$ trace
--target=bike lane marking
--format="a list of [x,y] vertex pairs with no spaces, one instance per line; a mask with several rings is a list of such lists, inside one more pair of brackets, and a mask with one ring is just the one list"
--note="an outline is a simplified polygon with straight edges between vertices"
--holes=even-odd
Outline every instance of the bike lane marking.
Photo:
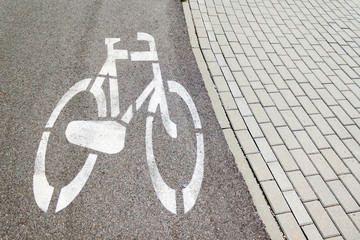
[[[108,154],[115,154],[121,152],[125,145],[126,127],[115,121],[104,120],[100,121],[77,121],[69,122],[65,131],[66,139],[72,144]],[[108,56],[104,64],[89,91],[95,98],[98,110],[98,117],[107,117],[106,95],[102,87],[105,80],[109,78],[109,90],[111,117],[116,117],[120,114],[117,72],[115,60],[128,59],[128,54],[127,50],[114,49],[113,44],[119,42],[121,38],[106,38],[105,43],[107,47]],[[154,78],[135,101],[136,111],[140,109],[146,99],[150,98],[148,105],[148,112],[154,114],[159,109],[164,127],[169,135],[173,138],[177,138],[177,126],[170,118],[163,80],[161,74],[159,63],[152,63],[153,74]],[[154,116],[148,116],[146,122],[146,135],[145,140],[147,161],[150,173],[151,180],[157,196],[165,208],[174,214],[177,214],[176,190],[169,187],[163,179],[158,169],[154,155],[152,133]],[[35,169],[33,179],[33,189],[36,202],[41,210],[47,212],[54,189],[48,182],[45,173],[46,150],[51,132],[44,132],[38,150],[38,154],[35,161]],[[195,165],[190,182],[182,188],[184,208],[186,214],[194,206],[200,190],[204,173],[204,146],[202,133],[196,132],[196,158]],[[82,168],[69,184],[61,188],[55,212],[63,210],[77,197],[86,183],[94,167],[97,158],[97,154],[89,154]],[[62,110],[73,97],[79,93],[85,91],[90,83],[91,79],[85,79],[78,82],[66,92],[54,109],[46,125],[47,128],[52,128]],[[178,94],[188,107],[194,125],[194,129],[201,130],[200,118],[195,105],[190,95],[182,85],[173,81],[167,81],[170,92]],[[151,35],[144,33],[137,33],[137,40],[148,41],[150,51],[131,53],[131,61],[151,61],[158,60],[154,39]],[[133,115],[133,104],[131,104],[121,119],[124,123],[129,123]]]

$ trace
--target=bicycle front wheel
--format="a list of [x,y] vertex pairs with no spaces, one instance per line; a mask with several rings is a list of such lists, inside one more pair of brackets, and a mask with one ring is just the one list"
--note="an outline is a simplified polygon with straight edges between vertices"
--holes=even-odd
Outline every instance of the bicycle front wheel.
[[[200,118],[196,107],[190,95],[182,85],[174,81],[168,81],[169,91],[178,95],[186,105],[191,115],[196,137],[196,159],[194,168],[190,182],[188,184],[184,184],[184,188],[182,189],[182,193],[184,212],[186,213],[193,208],[200,191],[204,173],[204,148],[203,135],[200,131],[202,128]],[[153,144],[153,116],[148,116],[146,122],[146,149],[147,161],[153,186],[160,201],[166,209],[175,214],[177,214],[176,194],[176,190],[170,187],[163,179],[158,169],[154,155]]]

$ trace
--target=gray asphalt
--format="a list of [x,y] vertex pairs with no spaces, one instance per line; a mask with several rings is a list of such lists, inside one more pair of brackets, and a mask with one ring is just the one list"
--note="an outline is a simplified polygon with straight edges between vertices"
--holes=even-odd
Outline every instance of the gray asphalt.
[[[0,216],[0,239],[269,239],[258,216],[245,183],[235,164],[215,116],[191,49],[180,0],[86,1],[24,1],[6,0],[0,2],[0,67]],[[122,152],[112,155],[98,153],[98,159],[86,185],[72,203],[62,211],[54,213],[60,189],[71,181],[76,175],[91,151],[69,143],[64,135],[67,124],[73,120],[98,120],[95,99],[89,94],[80,94],[72,99],[60,115],[52,129],[46,159],[46,175],[50,184],[55,188],[54,195],[47,212],[42,212],[35,202],[33,191],[34,162],[41,137],[50,114],[64,93],[77,82],[85,78],[94,78],[101,68],[106,58],[105,37],[121,38],[121,42],[115,47],[132,51],[148,50],[148,45],[136,40],[136,32],[147,32],[155,38],[163,79],[176,81],[184,86],[192,97],[199,112],[204,136],[205,156],[204,177],[200,193],[193,209],[184,215],[181,205],[176,216],[165,209],[154,192],[146,162],[145,139],[147,104],[138,111],[127,128],[125,148]],[[178,125],[178,138],[174,140],[167,135],[158,112],[155,116],[154,135],[154,148],[157,164],[166,183],[173,188],[180,190],[190,181],[195,161],[196,140],[189,113],[183,102],[176,95],[167,94],[171,119]],[[117,61],[119,84],[121,114],[134,102],[153,77],[150,62]],[[181,202],[181,195],[176,198]]]

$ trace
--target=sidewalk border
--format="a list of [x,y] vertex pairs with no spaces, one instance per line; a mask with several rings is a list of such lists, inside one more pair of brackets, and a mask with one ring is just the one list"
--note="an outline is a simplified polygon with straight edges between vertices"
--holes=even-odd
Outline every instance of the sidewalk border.
[[284,239],[284,235],[280,230],[279,224],[278,224],[270,210],[270,206],[265,199],[262,190],[261,190],[251,169],[232,130],[227,117],[214,86],[210,73],[199,46],[199,44],[196,33],[191,12],[188,1],[182,3],[183,9],[186,21],[189,36],[192,49],[195,56],[198,67],[200,71],[218,121],[222,129],[229,147],[235,158],[235,162],[247,185],[258,214],[265,225],[267,231],[271,239],[275,240],[280,239]]

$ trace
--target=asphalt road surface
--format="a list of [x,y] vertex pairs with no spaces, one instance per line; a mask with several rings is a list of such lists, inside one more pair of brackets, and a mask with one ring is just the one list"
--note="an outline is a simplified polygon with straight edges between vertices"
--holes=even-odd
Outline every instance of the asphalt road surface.
[[[213,110],[191,50],[180,0],[86,1],[24,1],[6,0],[0,2],[0,54],[1,65],[0,92],[0,239],[269,239],[256,212],[245,183],[234,162],[215,117]],[[175,124],[177,137],[171,136]],[[115,50],[123,49],[128,52],[111,51],[112,46]]]

